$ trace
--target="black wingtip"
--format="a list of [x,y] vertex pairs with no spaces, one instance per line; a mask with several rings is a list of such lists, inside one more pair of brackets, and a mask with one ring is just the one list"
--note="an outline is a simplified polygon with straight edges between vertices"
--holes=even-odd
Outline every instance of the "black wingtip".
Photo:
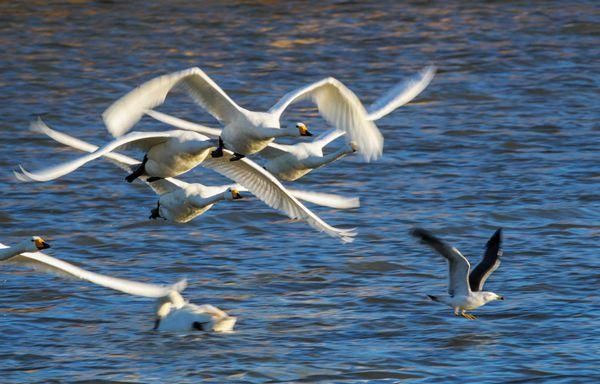
[[488,248],[496,244],[499,246],[501,245],[502,241],[502,228],[498,228],[495,232],[490,238],[486,244],[486,248],[487,246]]
[[410,234],[414,237],[419,238],[421,241],[426,242],[437,242],[438,240],[431,232],[422,228],[418,227],[411,229]]

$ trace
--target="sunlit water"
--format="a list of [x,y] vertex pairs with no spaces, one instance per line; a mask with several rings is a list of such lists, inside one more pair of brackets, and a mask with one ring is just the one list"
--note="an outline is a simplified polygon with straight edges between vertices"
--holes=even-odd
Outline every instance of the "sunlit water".
[[[14,243],[31,234],[44,235],[54,245],[49,253],[109,275],[168,284],[186,276],[191,284],[185,293],[195,303],[213,303],[239,317],[236,333],[226,335],[153,333],[153,301],[126,296],[88,284],[4,266],[0,272],[0,383],[98,380],[147,383],[212,381],[217,382],[349,382],[366,381],[483,382],[591,382],[599,379],[599,205],[598,9],[594,2],[530,4],[399,4],[247,2],[185,2],[120,4],[106,1],[61,6],[0,4],[1,77],[0,204],[1,242]],[[340,227],[357,226],[361,231],[354,244],[344,245],[300,223],[293,223],[255,200],[223,203],[185,226],[147,220],[157,198],[144,185],[127,185],[123,172],[100,160],[55,182],[37,184],[17,184],[10,171],[21,163],[32,169],[71,158],[75,154],[28,130],[28,123],[41,114],[50,126],[98,144],[110,139],[99,116],[112,101],[143,81],[170,71],[199,65],[242,106],[264,111],[287,91],[332,74],[344,82],[368,104],[396,82],[415,73],[430,62],[440,69],[431,86],[412,104],[377,122],[385,137],[384,158],[369,165],[352,156],[294,182],[294,186],[361,197],[362,208],[344,212],[314,207],[327,222]],[[446,262],[408,236],[408,230],[415,225],[429,228],[453,243],[474,261],[480,258],[486,240],[498,226],[505,229],[503,264],[485,286],[507,298],[476,311],[478,322],[453,317],[450,309],[428,301],[425,294],[446,291]],[[161,110],[216,126],[216,122],[178,92]],[[327,127],[308,104],[291,109],[282,122],[289,126],[302,119],[318,133]],[[225,180],[199,168],[182,178],[211,184]],[[165,129],[144,118],[139,129]]]

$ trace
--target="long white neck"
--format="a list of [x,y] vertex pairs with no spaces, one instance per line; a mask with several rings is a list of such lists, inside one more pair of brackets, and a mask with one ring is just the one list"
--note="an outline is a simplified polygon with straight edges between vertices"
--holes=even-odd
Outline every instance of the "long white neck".
[[224,193],[217,193],[217,194],[204,198],[197,194],[188,196],[188,199],[191,204],[198,208],[202,208],[212,204],[214,204],[220,201],[225,199]]
[[8,247],[0,249],[0,260],[2,260],[7,259],[22,253],[24,252],[28,252],[29,250],[27,249],[29,244],[25,242],[23,242],[13,247]]
[[277,129],[269,128],[263,128],[269,130],[269,133],[270,137],[276,138],[281,137],[297,137],[301,136],[299,131],[298,128],[293,127],[291,128],[281,128]]

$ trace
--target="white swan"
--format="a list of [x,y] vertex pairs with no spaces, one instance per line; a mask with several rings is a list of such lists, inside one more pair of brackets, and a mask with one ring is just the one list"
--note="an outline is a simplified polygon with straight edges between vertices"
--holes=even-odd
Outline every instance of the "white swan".
[[[151,183],[146,181],[146,175],[139,177],[159,195],[157,207],[152,210],[150,218],[155,219],[159,217],[179,223],[185,223],[204,213],[219,201],[229,201],[241,199],[240,192],[248,191],[243,187],[236,185],[206,186],[199,183],[189,183],[173,178],[162,179]],[[355,208],[360,206],[359,198],[348,198],[336,195],[291,189],[287,189],[293,196],[299,199],[323,206],[341,209]],[[84,152],[95,152],[99,147],[48,127],[42,120],[38,119],[35,123],[31,123],[31,129],[36,132],[42,133],[62,144]],[[108,152],[105,157],[120,168],[129,173],[141,163],[137,160],[115,152]]]
[[29,172],[20,166],[21,172],[15,172],[15,176],[22,181],[50,181],[74,171],[87,163],[122,147],[127,146],[137,147],[146,151],[144,159],[136,170],[125,179],[130,183],[136,178],[143,175],[149,176],[147,180],[151,182],[163,178],[176,176],[186,172],[198,165],[208,156],[210,149],[214,147],[214,142],[207,137],[196,132],[180,130],[161,132],[134,132],[116,139],[108,143],[94,152],[64,163],[46,168],[36,172]]
[[195,305],[185,301],[181,295],[186,286],[185,279],[171,286],[150,284],[132,281],[94,273],[40,252],[23,252],[2,257],[1,253],[11,249],[0,243],[0,264],[13,264],[30,266],[37,270],[53,273],[62,276],[84,280],[108,288],[129,294],[157,299],[155,329],[166,331],[180,332],[197,330],[221,332],[227,332],[232,330],[237,318],[228,315],[223,311],[211,305]]
[[[329,143],[344,135],[344,131],[333,129],[321,135],[311,142],[292,145],[285,145],[271,142],[259,154],[268,160],[263,166],[275,176],[280,179],[288,181],[297,180],[313,170],[328,164],[356,151],[358,147],[357,143],[351,142],[331,153],[324,155],[323,150]],[[415,76],[400,82],[373,103],[368,109],[368,119],[374,121],[379,120],[396,109],[410,102],[424,90],[432,80],[437,69],[433,66],[428,66]],[[216,138],[222,133],[219,129],[208,127],[191,122],[153,110],[147,110],[146,114],[155,119],[172,126],[179,128],[203,133]]]
[[[163,103],[168,93],[179,84],[185,85],[190,94],[199,104],[224,125],[221,137],[224,147],[237,153],[234,159],[260,151],[277,137],[311,135],[303,124],[293,128],[280,128],[280,117],[289,105],[310,98],[317,106],[321,115],[333,126],[347,133],[348,141],[356,141],[360,153],[366,161],[375,160],[381,156],[383,147],[383,138],[376,125],[367,119],[367,112],[356,95],[336,79],[329,77],[288,93],[266,112],[249,111],[239,106],[215,83],[200,68],[192,68],[154,78],[143,84],[112,104],[102,115],[109,132],[115,136],[122,135],[138,122],[146,111]],[[222,145],[212,155],[220,156]]]
[[0,244],[0,261],[20,254],[26,252],[37,252],[37,251],[50,248],[50,245],[44,241],[41,237],[37,236],[33,236],[29,239],[25,240],[13,247],[10,247]]
[[[207,158],[202,162],[202,166],[214,170],[241,185],[272,208],[282,211],[290,218],[304,220],[314,228],[331,236],[339,238],[342,242],[351,242],[357,233],[355,229],[341,229],[330,226],[305,206],[271,174],[252,161],[246,158],[236,161],[230,161],[235,155],[230,151],[224,149],[224,156],[220,158]],[[31,125],[33,129],[43,132],[56,139],[62,135],[64,141],[90,149],[89,144],[52,130],[39,120]],[[173,190],[173,184],[175,191],[185,187],[186,183],[171,178],[167,180],[156,180],[150,183],[157,193],[162,194]],[[332,195],[322,199],[318,194],[313,194],[312,198],[307,198],[306,191],[302,191],[304,200],[313,202],[320,201],[322,205],[335,204],[335,199]],[[134,160],[123,155],[105,151],[102,156],[121,162],[128,166],[133,165]],[[357,202],[345,203],[338,200],[338,204],[349,204],[356,205]],[[98,149],[89,155],[98,154],[102,149]],[[16,175],[21,178],[32,174],[28,173],[24,175]],[[125,136],[133,135],[137,132],[133,132]],[[180,193],[185,195],[185,191]]]

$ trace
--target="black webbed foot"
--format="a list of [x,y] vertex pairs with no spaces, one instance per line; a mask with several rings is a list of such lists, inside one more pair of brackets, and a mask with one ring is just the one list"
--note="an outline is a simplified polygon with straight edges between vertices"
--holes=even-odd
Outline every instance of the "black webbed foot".
[[145,155],[140,165],[129,175],[125,178],[127,182],[131,183],[132,182],[137,178],[145,174],[145,165],[148,160],[147,155]]
[[206,322],[194,322],[193,321],[192,328],[197,330],[204,331],[203,325],[205,324],[209,324]]
[[145,180],[148,182],[154,182],[156,181],[164,179],[160,177],[150,177]]
[[223,152],[224,144],[221,137],[219,137],[218,141],[218,145],[217,149],[211,152],[211,157],[216,158],[221,157],[223,156]]
[[246,156],[238,153],[234,153],[234,156],[229,160],[232,161],[237,161],[245,157]]
[[167,219],[161,216],[160,215],[160,202],[157,202],[157,207],[151,210],[151,214],[149,217],[149,219],[153,219],[154,220],[158,218],[162,218],[165,220]]

